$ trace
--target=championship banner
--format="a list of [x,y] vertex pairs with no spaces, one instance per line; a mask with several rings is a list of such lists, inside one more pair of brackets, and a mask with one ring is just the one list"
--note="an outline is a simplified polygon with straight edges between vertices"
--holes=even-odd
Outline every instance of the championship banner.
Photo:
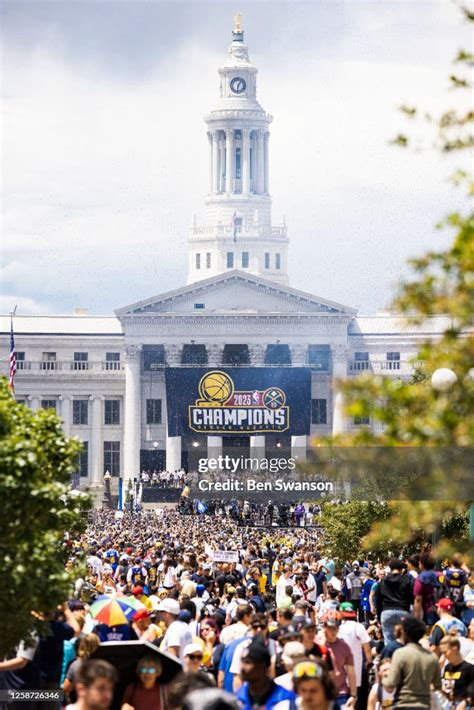
[[166,368],[166,389],[168,428],[169,436],[180,436],[194,432],[209,434],[245,434],[284,433],[296,436],[310,434],[311,396],[311,371],[307,368],[221,368],[217,369],[195,368]]

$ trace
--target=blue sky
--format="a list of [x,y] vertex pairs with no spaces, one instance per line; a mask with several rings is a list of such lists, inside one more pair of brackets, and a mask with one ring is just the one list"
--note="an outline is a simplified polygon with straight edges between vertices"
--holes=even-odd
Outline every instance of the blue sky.
[[[457,98],[447,87],[452,58],[461,46],[469,47],[470,36],[457,6],[451,2],[363,2],[283,2],[117,1],[48,2],[23,0],[3,0],[2,5],[2,292],[6,311],[16,303],[20,313],[68,313],[78,305],[100,314],[186,283],[186,241],[192,213],[201,214],[207,183],[208,147],[203,116],[214,106],[218,95],[218,66],[224,61],[231,36],[233,12],[240,11],[251,58],[259,69],[258,99],[274,117],[271,136],[270,179],[275,223],[285,212],[290,238],[290,284],[368,313],[383,309],[406,272],[407,257],[446,244],[447,238],[434,227],[443,214],[463,201],[446,180],[461,158],[445,159],[429,148],[433,137],[421,121],[408,128],[396,107],[405,102],[434,112],[454,106]],[[389,146],[389,139],[406,127],[415,137],[415,150],[409,153]]]

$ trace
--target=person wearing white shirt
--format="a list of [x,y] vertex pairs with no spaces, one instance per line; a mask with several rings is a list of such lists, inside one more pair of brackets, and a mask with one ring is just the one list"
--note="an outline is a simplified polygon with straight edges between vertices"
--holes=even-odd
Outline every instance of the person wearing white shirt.
[[372,656],[370,644],[370,637],[364,625],[356,621],[356,613],[353,606],[350,602],[343,602],[340,607],[343,620],[339,630],[339,638],[343,639],[350,647],[354,658],[354,666],[357,689],[362,685],[362,676],[363,654],[365,654],[367,665],[372,664]]
[[285,595],[285,588],[292,585],[292,571],[291,567],[285,567],[283,574],[280,575],[276,584],[276,603],[277,609],[281,601]]
[[162,613],[162,618],[167,626],[166,632],[160,647],[160,649],[173,655],[183,661],[184,657],[184,649],[188,644],[192,643],[192,635],[187,623],[178,620],[180,609],[179,603],[175,600],[170,598],[166,598],[158,605],[157,611]]

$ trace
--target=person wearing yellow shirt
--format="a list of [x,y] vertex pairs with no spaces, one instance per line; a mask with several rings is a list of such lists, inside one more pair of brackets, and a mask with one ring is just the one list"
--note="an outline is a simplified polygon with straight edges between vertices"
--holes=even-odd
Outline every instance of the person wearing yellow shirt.
[[147,611],[151,612],[153,609],[153,605],[151,601],[148,596],[143,593],[143,587],[139,586],[135,586],[132,590],[133,596],[146,607]]

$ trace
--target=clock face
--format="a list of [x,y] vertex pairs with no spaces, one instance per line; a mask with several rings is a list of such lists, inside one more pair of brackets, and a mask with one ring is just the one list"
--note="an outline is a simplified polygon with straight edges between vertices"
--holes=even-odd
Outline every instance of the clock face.
[[231,91],[236,94],[241,94],[245,91],[246,87],[246,82],[243,78],[239,77],[235,77],[231,79],[230,85]]

